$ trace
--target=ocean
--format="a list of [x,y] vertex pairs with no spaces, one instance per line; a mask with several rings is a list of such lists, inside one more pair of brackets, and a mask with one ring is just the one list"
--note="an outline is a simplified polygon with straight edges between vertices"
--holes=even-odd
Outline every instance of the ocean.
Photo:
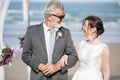
[[[76,43],[83,39],[87,39],[82,35],[82,31],[80,31],[82,26],[82,20],[86,17],[90,15],[95,15],[100,17],[103,21],[105,29],[105,32],[100,37],[101,40],[106,43],[116,43],[120,42],[120,5],[117,3],[63,3],[63,4],[65,8],[65,19],[63,24],[62,25],[67,28],[70,29],[73,41],[76,46]],[[24,26],[23,18],[22,3],[23,2],[17,2],[11,1],[10,5],[7,12],[4,29],[4,44],[7,44],[15,48],[20,48],[19,41],[18,37],[22,37],[25,33],[27,28],[28,27]],[[30,2],[30,25],[39,24],[44,20],[44,8],[46,4],[47,3],[39,2]]]

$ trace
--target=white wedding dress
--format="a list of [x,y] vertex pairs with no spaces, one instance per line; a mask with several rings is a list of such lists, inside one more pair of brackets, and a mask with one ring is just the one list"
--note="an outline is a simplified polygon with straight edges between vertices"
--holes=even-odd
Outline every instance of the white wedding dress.
[[106,47],[106,44],[93,45],[89,44],[85,41],[81,41],[80,48],[78,52],[78,56],[80,64],[78,69],[73,76],[72,80],[103,80],[103,77],[101,69],[102,64],[101,59],[102,54],[101,53],[105,45]]

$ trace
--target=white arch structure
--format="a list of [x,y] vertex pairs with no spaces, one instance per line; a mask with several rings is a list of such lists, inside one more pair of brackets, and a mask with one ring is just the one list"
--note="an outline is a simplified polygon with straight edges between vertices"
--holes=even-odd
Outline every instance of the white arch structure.
[[3,36],[3,31],[5,18],[9,4],[11,0],[0,0],[0,48],[4,47]]
[[[3,31],[5,18],[9,4],[11,0],[0,0],[0,51],[2,47],[3,48],[4,47],[3,36]],[[0,80],[5,80],[4,67],[5,66],[0,66]],[[1,51],[0,53],[1,55]]]
[[[3,48],[4,47],[3,34],[4,25],[6,13],[7,13],[8,7],[11,1],[12,0],[0,0],[0,51],[2,47]],[[23,19],[24,23],[24,26],[28,27],[30,25],[29,14],[29,0],[23,0],[23,17],[24,21]],[[0,80],[5,80],[4,70],[4,66],[0,66]],[[31,80],[29,79],[30,75],[30,69],[28,66],[28,80]]]

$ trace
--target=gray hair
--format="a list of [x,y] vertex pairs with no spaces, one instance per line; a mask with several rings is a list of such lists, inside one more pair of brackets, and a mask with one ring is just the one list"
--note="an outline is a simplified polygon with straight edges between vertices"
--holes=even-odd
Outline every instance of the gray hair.
[[56,9],[60,9],[64,10],[64,8],[60,1],[58,0],[52,0],[52,2],[51,0],[45,8],[45,14],[44,12],[45,18],[46,18],[48,14],[56,14]]

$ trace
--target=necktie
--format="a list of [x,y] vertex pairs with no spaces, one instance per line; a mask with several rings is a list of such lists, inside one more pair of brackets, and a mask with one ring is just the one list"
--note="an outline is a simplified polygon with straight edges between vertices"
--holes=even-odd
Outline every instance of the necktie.
[[52,57],[54,46],[55,41],[54,34],[55,31],[53,30],[48,30],[50,31],[49,42],[49,51],[48,55],[49,53],[48,58],[48,62],[51,63],[52,63]]

